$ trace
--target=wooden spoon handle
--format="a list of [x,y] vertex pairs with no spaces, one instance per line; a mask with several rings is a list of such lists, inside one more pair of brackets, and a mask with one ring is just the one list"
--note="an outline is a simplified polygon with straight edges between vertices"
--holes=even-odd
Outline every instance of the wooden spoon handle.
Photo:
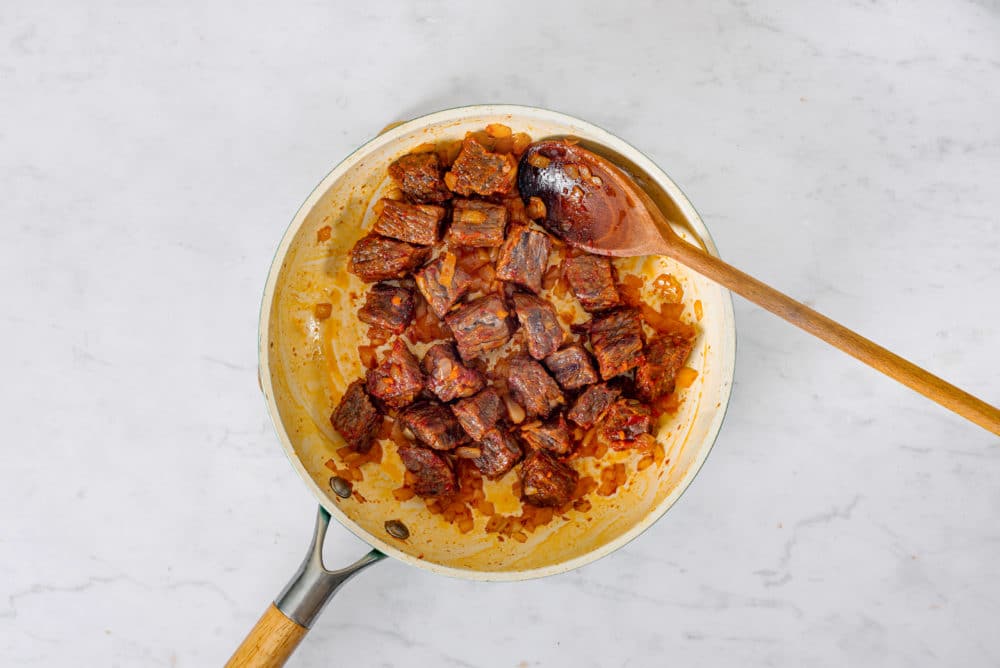
[[995,434],[1000,435],[1000,410],[923,369],[717,258],[675,237],[669,241],[666,254],[705,276],[874,368]]

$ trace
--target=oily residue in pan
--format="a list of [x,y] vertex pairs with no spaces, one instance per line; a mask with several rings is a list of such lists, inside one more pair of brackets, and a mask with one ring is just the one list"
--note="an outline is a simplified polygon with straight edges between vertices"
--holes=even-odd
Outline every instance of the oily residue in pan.
[[[400,487],[404,471],[391,440],[381,440],[381,463],[360,464],[362,480],[351,480],[352,494],[343,499],[330,488],[331,463],[341,471],[348,467],[337,451],[345,445],[329,424],[329,415],[349,382],[363,373],[356,347],[365,341],[365,326],[356,320],[358,298],[367,287],[346,271],[347,252],[371,225],[371,204],[388,184],[383,181],[384,166],[404,151],[396,151],[365,162],[381,166],[366,178],[357,174],[332,188],[308,213],[290,246],[274,294],[274,306],[268,332],[271,375],[275,401],[296,458],[330,502],[376,542],[385,538],[385,522],[395,519],[407,527],[410,535],[404,542],[391,537],[392,547],[424,560],[452,568],[485,571],[527,571],[578,558],[631,530],[673,491],[694,461],[688,440],[697,421],[707,369],[712,360],[710,337],[701,336],[687,364],[698,372],[693,384],[683,392],[678,413],[658,425],[657,438],[663,452],[662,461],[635,472],[643,453],[609,451],[600,464],[621,463],[633,471],[628,481],[610,496],[589,495],[590,508],[584,512],[572,511],[527,535],[525,542],[498,539],[483,530],[488,517],[475,515],[476,528],[462,535],[457,527],[430,513],[420,498],[399,502],[392,493]],[[699,299],[705,307],[700,329],[711,331],[713,315],[721,313],[703,279],[664,257],[617,260],[619,271],[641,275],[649,281],[663,273],[675,275],[685,289],[685,321],[694,322],[693,303]],[[519,505],[512,484],[516,476],[511,474],[498,481],[484,481],[484,491],[499,513],[515,513]],[[600,481],[595,463],[578,461],[578,469]],[[330,304],[330,316],[319,320],[316,313],[316,303]],[[320,241],[319,229],[330,227],[330,237]]]

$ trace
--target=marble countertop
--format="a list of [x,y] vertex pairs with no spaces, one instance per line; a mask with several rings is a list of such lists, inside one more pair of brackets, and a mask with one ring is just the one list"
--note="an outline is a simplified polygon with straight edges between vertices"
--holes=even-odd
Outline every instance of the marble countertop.
[[[683,7],[645,1],[626,14],[611,3],[379,3],[282,3],[279,9],[179,1],[144,11],[110,1],[48,4],[14,0],[0,18],[0,231],[6,444],[0,456],[0,665],[212,666],[221,664],[298,564],[310,534],[315,503],[277,446],[256,382],[255,339],[260,292],[276,243],[299,204],[330,167],[389,121],[459,104],[494,101],[550,107],[589,119],[640,147],[671,174],[702,213],[726,259],[993,403],[1000,403],[1000,10],[991,2],[845,3],[711,2]],[[989,434],[737,298],[739,341],[736,385],[726,425],[709,461],[686,495],[653,529],[608,558],[569,574],[520,584],[485,584],[445,579],[390,561],[356,578],[333,602],[294,658],[291,665],[448,666],[1000,665],[1000,441]],[[338,526],[327,541],[329,564],[359,556],[365,546]]]

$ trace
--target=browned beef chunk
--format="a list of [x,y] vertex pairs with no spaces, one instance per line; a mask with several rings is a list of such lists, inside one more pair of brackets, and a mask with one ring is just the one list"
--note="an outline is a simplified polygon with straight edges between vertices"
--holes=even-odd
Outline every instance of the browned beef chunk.
[[636,371],[636,386],[639,396],[646,401],[651,401],[674,391],[675,382],[677,373],[684,365],[694,345],[694,340],[681,336],[661,336],[649,344],[646,351],[646,363]]
[[528,456],[521,467],[522,495],[523,500],[533,505],[559,507],[571,501],[579,477],[576,471],[566,464],[561,462],[544,450],[537,450]]
[[547,236],[543,233],[529,229],[524,226],[512,226],[501,248],[496,267],[496,276],[502,280],[515,283],[537,294],[541,288],[543,274],[546,268],[551,244]]
[[466,196],[476,193],[484,196],[509,194],[515,185],[517,163],[511,155],[490,152],[472,137],[468,137],[464,140],[462,149],[452,166],[450,174],[446,179],[453,192]]
[[443,342],[433,346],[426,352],[422,363],[424,372],[427,376],[427,388],[433,392],[440,400],[446,402],[463,397],[470,397],[482,389],[485,383],[484,379],[478,371],[466,367],[459,358],[452,342]]
[[487,432],[495,426],[501,417],[504,409],[503,401],[493,388],[488,387],[470,398],[460,400],[450,407],[453,413],[466,433],[475,441],[481,440]]
[[446,211],[442,206],[413,204],[389,199],[381,199],[383,209],[372,228],[375,233],[413,244],[430,245],[438,241],[440,223],[444,217]]
[[441,319],[448,311],[470,288],[472,279],[464,270],[457,266],[457,259],[454,254],[446,252],[433,261],[429,263],[415,274],[416,284],[427,301],[432,311]]
[[401,423],[412,431],[415,437],[421,444],[436,450],[451,450],[465,440],[465,435],[451,411],[443,404],[433,401],[422,401],[414,404],[399,414],[399,419]]
[[473,459],[473,462],[482,473],[489,478],[494,479],[498,478],[507,472],[520,460],[522,453],[514,437],[497,429],[492,429],[486,433],[478,443],[481,450],[481,455]]
[[598,382],[599,378],[588,354],[581,344],[572,344],[562,349],[552,353],[545,358],[545,364],[554,376],[561,387],[566,390],[575,390]]
[[582,255],[566,260],[565,269],[566,277],[574,293],[586,311],[596,311],[608,309],[618,305],[620,300],[614,277],[613,268],[608,258],[594,255]]
[[605,384],[598,384],[587,388],[577,399],[567,416],[571,421],[584,428],[590,428],[610,406],[619,395],[620,391]]
[[399,447],[398,452],[407,470],[415,476],[416,480],[413,488],[415,493],[421,496],[438,496],[449,495],[457,491],[458,487],[454,472],[446,458],[434,451],[420,447]]
[[560,414],[544,422],[535,421],[521,425],[521,437],[533,450],[545,450],[560,455],[568,454],[571,446],[571,442],[569,428],[563,416]]
[[477,299],[459,308],[445,317],[446,322],[452,332],[457,344],[459,353],[464,360],[470,360],[485,352],[501,347],[508,341],[512,332],[508,320],[509,313],[503,300],[499,295],[491,294]]
[[504,206],[476,200],[455,200],[451,224],[447,236],[449,242],[457,246],[478,247],[497,247],[502,244],[508,217],[508,211]]
[[381,415],[371,401],[364,389],[364,382],[359,379],[349,385],[336,408],[331,415],[330,420],[333,427],[344,439],[347,444],[359,452],[365,453],[371,448],[382,422]]
[[544,417],[549,415],[555,408],[564,402],[564,398],[557,384],[538,362],[526,356],[518,356],[511,360],[509,366],[509,375],[507,382],[512,398],[523,407],[527,415]]
[[440,162],[436,153],[419,153],[403,156],[391,165],[388,170],[390,176],[399,183],[405,195],[412,201],[424,203],[439,204],[451,198],[451,193],[446,186],[442,178]]
[[348,270],[366,282],[373,282],[401,278],[415,269],[426,260],[430,253],[430,249],[375,235],[368,235],[357,242],[350,252]]
[[601,422],[601,434],[604,439],[612,448],[621,449],[632,447],[640,436],[650,433],[652,428],[650,409],[645,405],[633,400],[629,400],[622,398],[614,402]]
[[514,293],[513,300],[517,317],[523,327],[527,343],[529,354],[536,359],[542,359],[556,351],[563,341],[564,334],[555,310],[549,302],[536,296],[523,293]]
[[644,363],[642,321],[633,309],[623,308],[593,317],[590,327],[590,341],[603,379],[607,380]]
[[391,408],[401,408],[412,403],[423,388],[423,380],[418,361],[401,339],[397,338],[381,363],[367,372],[367,392]]
[[367,294],[365,304],[358,312],[358,319],[363,322],[396,334],[402,333],[410,323],[413,317],[415,308],[415,301],[413,292],[409,289],[384,283],[379,283],[372,286]]

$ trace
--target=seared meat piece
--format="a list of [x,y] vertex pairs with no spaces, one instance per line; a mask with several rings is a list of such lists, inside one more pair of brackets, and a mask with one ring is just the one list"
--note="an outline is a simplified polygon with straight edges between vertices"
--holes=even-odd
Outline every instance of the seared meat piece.
[[620,394],[618,389],[609,387],[605,384],[598,384],[587,388],[577,399],[567,416],[571,421],[584,428],[590,428],[603,414]]
[[518,356],[511,360],[509,366],[509,375],[507,382],[512,398],[524,408],[527,415],[547,417],[556,407],[564,402],[564,398],[558,386],[539,363],[526,356]]
[[370,234],[359,240],[349,253],[348,270],[366,282],[373,282],[401,278],[422,264],[430,254],[430,249],[412,245],[408,243]]
[[636,386],[639,397],[647,401],[651,401],[674,391],[675,381],[677,373],[684,365],[694,345],[694,340],[679,336],[663,336],[649,343],[646,352],[646,363],[636,370]]
[[521,467],[522,495],[523,500],[533,505],[558,507],[566,504],[572,499],[578,478],[577,472],[569,466],[559,461],[549,453],[543,450],[535,450],[524,462]]
[[445,208],[440,206],[413,204],[384,198],[381,201],[383,208],[373,227],[373,232],[413,244],[430,245],[438,241],[440,224],[446,212]]
[[448,311],[468,290],[472,281],[471,277],[457,265],[457,257],[453,254],[445,252],[435,260],[429,263],[414,275],[416,284],[427,301],[432,311],[441,319]]
[[451,193],[446,186],[442,178],[440,162],[437,154],[432,152],[406,155],[394,162],[388,169],[389,175],[398,182],[405,195],[412,201],[424,203],[439,204],[451,198]]
[[370,449],[380,428],[382,421],[382,417],[364,390],[364,382],[360,379],[354,381],[348,386],[337,407],[331,415],[330,421],[335,430],[343,437],[346,443],[358,452],[365,453]]
[[413,402],[423,388],[423,377],[417,360],[406,345],[401,339],[397,338],[381,363],[368,371],[366,388],[369,393],[391,408],[401,408]]
[[434,451],[420,447],[399,447],[398,452],[407,470],[417,478],[413,488],[416,494],[423,497],[449,495],[457,491],[458,487],[454,472],[446,458]]
[[466,433],[475,441],[480,441],[489,430],[493,429],[501,417],[505,408],[502,400],[493,388],[488,387],[470,398],[460,400],[451,406],[451,410]]
[[508,211],[504,206],[476,200],[460,200],[456,199],[453,203],[452,221],[446,238],[453,245],[472,247],[497,247],[502,244],[508,217]]
[[542,359],[555,352],[563,342],[564,334],[555,310],[551,304],[545,300],[532,295],[521,293],[514,293],[513,298],[516,314],[524,330],[530,355],[536,359]]
[[546,268],[551,244],[549,238],[543,233],[529,229],[524,226],[512,226],[501,247],[496,266],[496,276],[502,280],[515,283],[535,293],[541,289],[543,275]]
[[436,450],[451,450],[465,440],[465,435],[451,411],[443,404],[432,401],[421,401],[402,411],[399,415],[400,422],[411,430],[419,443]]
[[452,332],[457,344],[459,353],[463,359],[467,361],[483,353],[503,346],[509,339],[512,332],[508,320],[509,313],[506,305],[501,297],[494,293],[477,299],[459,308],[445,317],[446,322]]
[[483,388],[485,381],[479,372],[464,365],[459,358],[452,342],[441,342],[428,349],[423,359],[422,366],[427,378],[427,388],[435,394],[442,401],[447,402],[460,397],[470,397]]
[[652,427],[650,410],[647,406],[636,401],[622,398],[616,401],[610,408],[601,423],[601,435],[610,446],[615,449],[626,449],[633,446],[637,438],[651,432]]
[[522,452],[514,437],[497,429],[492,429],[485,434],[479,442],[481,455],[472,460],[478,469],[487,477],[493,479],[499,478],[513,467],[521,458]]
[[566,390],[575,390],[598,382],[599,378],[588,354],[582,345],[574,343],[547,356],[544,361],[548,369],[555,377],[561,387]]
[[627,307],[595,316],[590,324],[590,341],[603,379],[607,380],[644,363],[643,350],[643,334],[641,322],[637,313]]
[[568,454],[571,446],[570,432],[564,417],[560,414],[544,422],[536,421],[521,425],[521,437],[533,450],[545,450],[560,455]]
[[466,196],[473,194],[488,196],[497,194],[504,195],[512,191],[515,183],[517,170],[517,163],[511,155],[490,152],[472,137],[468,137],[464,140],[462,149],[452,166],[446,181],[453,192]]
[[566,277],[574,293],[586,311],[597,311],[611,308],[619,304],[620,300],[619,294],[615,284],[614,271],[609,258],[587,254],[568,259],[565,266]]
[[365,304],[358,312],[358,319],[363,322],[396,334],[402,333],[410,323],[413,317],[415,308],[414,293],[409,289],[384,283],[379,283],[372,286],[367,294]]

